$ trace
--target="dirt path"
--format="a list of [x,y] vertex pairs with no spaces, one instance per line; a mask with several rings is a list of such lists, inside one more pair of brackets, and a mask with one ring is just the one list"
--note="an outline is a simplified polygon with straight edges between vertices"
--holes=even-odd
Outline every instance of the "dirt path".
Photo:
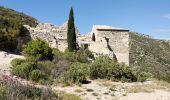
[[9,75],[10,74],[10,70],[11,64],[10,63],[13,59],[18,58],[25,58],[23,56],[12,54],[2,51],[0,51],[0,74],[4,74]]
[[118,98],[120,99],[118,100],[170,100],[170,92],[165,91],[161,90],[155,90],[154,92],[150,93],[131,93],[126,96]]
[[149,81],[143,83],[139,82],[135,83],[129,83],[113,82],[105,80],[94,80],[90,82],[92,83],[86,84],[81,85],[83,86],[76,86],[60,87],[62,86],[53,87],[54,90],[63,91],[67,93],[71,93],[81,97],[84,100],[170,100],[170,93],[169,88],[170,90],[170,84],[164,83],[158,84],[161,82],[155,81],[157,82]]

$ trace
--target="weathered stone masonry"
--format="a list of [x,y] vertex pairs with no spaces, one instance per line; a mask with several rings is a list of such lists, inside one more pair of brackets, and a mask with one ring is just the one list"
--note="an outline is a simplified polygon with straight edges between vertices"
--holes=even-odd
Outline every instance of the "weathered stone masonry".
[[[77,40],[78,44],[81,48],[81,46],[86,46],[89,50],[93,52],[95,56],[103,55],[107,55],[111,58],[116,58],[118,62],[123,62],[127,65],[129,65],[129,30],[125,29],[112,27],[103,25],[94,25],[91,32],[83,36],[82,37],[76,28]],[[51,24],[41,23],[39,23],[36,28],[33,28],[27,25],[24,26],[29,30],[32,39],[34,39],[37,37],[47,41],[52,48],[57,48],[62,51],[64,51],[67,47],[67,23],[62,24],[64,25],[59,26],[55,26]],[[92,39],[93,33],[95,37],[95,41],[93,40]]]

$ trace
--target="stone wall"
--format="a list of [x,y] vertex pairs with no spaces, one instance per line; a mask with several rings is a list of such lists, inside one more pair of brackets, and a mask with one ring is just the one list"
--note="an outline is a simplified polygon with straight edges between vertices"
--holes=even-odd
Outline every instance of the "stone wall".
[[114,58],[114,54],[116,57],[118,62],[123,62],[127,65],[129,65],[129,30],[119,28],[115,28],[108,26],[102,26],[96,25],[98,26],[93,26],[92,32],[89,34],[91,34],[91,38],[92,38],[92,34],[95,34],[96,41],[92,41],[88,44],[91,44],[89,45],[89,49],[94,52],[101,54],[104,54],[109,56],[113,58]]
[[[94,25],[91,32],[83,36],[81,36],[76,27],[77,40],[79,47],[86,46],[88,45],[88,49],[93,52],[93,53],[96,57],[102,55],[106,55],[110,57],[111,58],[116,58],[118,62],[123,62],[128,65],[129,65],[129,30],[124,29],[120,28],[117,28],[109,26],[99,25]],[[60,26],[56,26],[51,24],[44,23],[40,23],[36,26],[38,27],[33,28],[27,25],[24,26],[29,30],[31,38],[34,39],[37,37],[47,41],[52,48],[57,48],[62,51],[64,51],[67,47],[67,23],[64,23],[64,24]],[[93,33],[95,37],[95,41],[92,40],[92,39]]]
[[[48,23],[40,23],[34,28],[27,25],[23,25],[29,30],[31,38],[33,39],[37,38],[37,37],[42,39],[48,42],[50,46],[50,47],[54,48],[58,48],[59,50],[64,51],[67,47],[67,22],[65,23],[64,24],[60,26],[56,26]],[[77,29],[76,27],[76,32],[77,36],[80,36],[80,34]]]
[[104,33],[106,34],[104,35],[108,40],[109,38],[109,42],[108,42],[111,48],[116,56],[116,57],[119,63],[120,62],[125,62],[128,66],[129,64],[129,33],[127,32],[123,32],[119,31],[121,32],[115,31],[99,31],[99,34]]

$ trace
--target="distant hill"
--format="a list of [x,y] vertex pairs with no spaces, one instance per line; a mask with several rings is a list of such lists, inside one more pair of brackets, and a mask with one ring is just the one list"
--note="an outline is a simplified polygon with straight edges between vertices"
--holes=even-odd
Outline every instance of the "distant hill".
[[140,66],[139,68],[144,71],[152,73],[156,78],[165,80],[170,82],[170,42],[168,41],[153,39],[147,36],[146,36],[136,33],[131,32],[130,35],[130,65],[135,66]]
[[21,36],[24,36],[24,32],[26,31],[23,26],[24,25],[26,24],[31,26],[33,27],[37,25],[37,20],[35,18],[28,16],[23,13],[18,12],[11,9],[10,9],[0,6],[0,50],[13,51],[15,51],[17,47],[17,38]]

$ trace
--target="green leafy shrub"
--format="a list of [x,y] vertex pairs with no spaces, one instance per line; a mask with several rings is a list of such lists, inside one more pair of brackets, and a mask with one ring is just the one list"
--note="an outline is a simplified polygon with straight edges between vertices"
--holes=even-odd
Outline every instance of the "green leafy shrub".
[[7,91],[8,93],[7,88],[9,87],[3,86],[1,84],[0,89],[0,99],[5,100],[7,97]]
[[79,84],[81,84],[81,83],[86,81],[88,79],[86,79],[89,72],[89,68],[87,64],[81,63],[75,63],[71,65],[68,71],[67,70],[65,77],[64,75],[65,79],[64,77],[65,80],[63,81],[67,82]]
[[55,66],[51,71],[51,75],[54,79],[55,78],[65,73],[69,68],[70,64],[69,65],[68,61],[64,60],[62,60],[58,61],[56,64],[55,62]]
[[23,77],[24,76],[22,70],[22,68],[19,64],[18,66],[12,67],[11,73],[14,75],[19,76],[19,77],[22,76]]
[[143,82],[147,80],[148,78],[152,76],[150,73],[143,72],[140,68],[141,67],[133,67],[132,70],[134,75],[136,76],[137,80],[138,81]]
[[85,63],[89,62],[89,58],[93,59],[94,58],[92,53],[87,49],[84,50],[82,49],[78,50],[76,53],[76,57],[77,61],[84,63]]
[[24,49],[24,54],[27,56],[32,56],[40,60],[52,60],[53,58],[52,50],[46,42],[38,38],[34,40],[33,40],[29,42],[28,42],[26,46],[24,46],[24,48],[23,51]]
[[139,80],[137,81],[143,82],[147,80],[149,76],[149,74],[145,72],[140,72],[138,75],[137,79]]
[[43,75],[41,71],[37,69],[35,70],[33,70],[30,74],[30,78],[33,82],[34,81],[38,82]]
[[113,60],[106,56],[101,56],[99,57],[91,63],[90,68],[90,78],[93,79],[99,79],[97,78],[103,79],[107,79],[115,81],[131,82],[136,81],[145,81],[147,77],[145,73],[141,73],[141,72],[136,73],[132,70],[133,69],[127,66],[123,63],[118,63],[114,60]]
[[14,66],[21,65],[21,63],[22,63],[26,60],[17,58],[15,60],[14,58],[11,62],[11,65]]
[[63,59],[64,59],[70,62],[76,62],[77,61],[75,56],[75,52],[70,52],[67,50],[66,50],[63,55],[62,58]]
[[51,49],[54,51],[52,52],[54,56],[61,57],[62,57],[63,53],[63,52],[56,48]]
[[28,62],[32,62],[36,63],[40,60],[39,59],[33,56],[29,56],[27,57],[26,57],[25,61]]
[[75,53],[76,54],[75,52],[69,52],[67,48],[64,52],[62,52],[57,49],[53,49],[54,59],[52,60],[56,63],[60,60],[67,60],[69,62],[76,62],[77,61]]
[[93,63],[92,61],[92,64],[90,66],[90,78],[94,79],[101,78],[101,79],[105,78],[110,79],[110,78],[112,75],[111,74],[113,69],[113,65],[114,66],[116,62],[113,61],[113,60],[106,56],[101,56],[97,58],[96,59]]
[[28,79],[29,77],[29,73],[33,70],[35,69],[36,65],[33,63],[29,62],[26,62],[22,63],[19,65],[12,67],[12,74],[20,77]]
[[54,70],[55,64],[53,62],[49,61],[40,61],[37,63],[37,68],[40,70],[42,70],[40,71],[44,73],[48,76],[50,76],[52,70]]
[[128,81],[129,82],[133,81],[137,81],[137,78],[133,73],[131,69],[132,68],[130,68],[123,63],[119,63],[121,64],[117,64],[113,67],[112,74],[113,80],[117,80],[115,81],[119,80],[127,82]]

